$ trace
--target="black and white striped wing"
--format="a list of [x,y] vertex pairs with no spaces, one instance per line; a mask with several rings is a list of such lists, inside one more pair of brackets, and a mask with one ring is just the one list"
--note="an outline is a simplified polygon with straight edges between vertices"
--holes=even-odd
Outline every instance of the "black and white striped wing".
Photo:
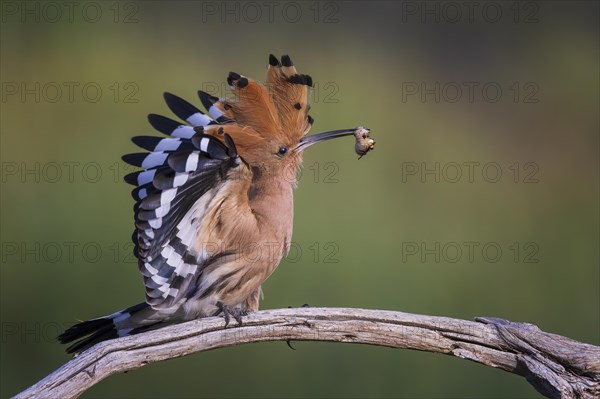
[[192,290],[202,261],[192,248],[197,228],[201,224],[204,210],[232,168],[245,167],[238,155],[233,142],[229,136],[225,135],[226,145],[216,138],[202,133],[204,126],[218,123],[187,102],[169,93],[164,93],[167,104],[176,115],[192,125],[183,124],[162,116],[151,114],[148,119],[154,128],[170,137],[137,136],[132,139],[134,143],[150,152],[124,155],[123,160],[132,165],[142,167],[142,171],[129,174],[124,178],[127,182],[136,186],[132,193],[135,200],[135,230],[132,238],[135,245],[134,253],[138,260],[139,268],[144,277],[147,303],[156,309],[173,307]]

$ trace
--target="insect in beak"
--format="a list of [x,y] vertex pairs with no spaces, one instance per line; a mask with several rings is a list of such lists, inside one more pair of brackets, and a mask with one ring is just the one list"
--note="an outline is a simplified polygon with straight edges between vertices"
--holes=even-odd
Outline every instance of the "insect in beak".
[[340,137],[354,135],[356,141],[355,146],[355,150],[358,155],[363,156],[374,148],[375,141],[369,137],[370,130],[361,126],[354,129],[343,129],[325,132],[307,136],[301,139],[299,144],[294,149],[295,152],[299,152],[304,150],[310,146],[317,143]]
[[375,142],[370,136],[370,130],[361,126],[360,126],[355,129],[354,134],[356,140],[355,147],[355,151],[359,156],[359,160],[370,151],[374,149]]

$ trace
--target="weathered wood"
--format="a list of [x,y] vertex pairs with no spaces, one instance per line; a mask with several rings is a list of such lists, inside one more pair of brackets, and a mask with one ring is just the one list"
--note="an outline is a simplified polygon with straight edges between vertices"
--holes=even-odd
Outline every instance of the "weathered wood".
[[296,308],[259,311],[245,317],[243,326],[231,325],[225,328],[223,318],[212,317],[184,323],[137,335],[102,342],[79,355],[42,380],[19,394],[14,398],[74,398],[108,376],[141,367],[147,364],[212,349],[254,342],[296,340],[359,343],[448,354],[524,376],[540,393],[551,398],[600,398],[600,347],[575,341],[561,336],[544,332],[532,324],[511,322],[496,318],[478,318],[474,321],[412,314],[391,311],[339,308]]

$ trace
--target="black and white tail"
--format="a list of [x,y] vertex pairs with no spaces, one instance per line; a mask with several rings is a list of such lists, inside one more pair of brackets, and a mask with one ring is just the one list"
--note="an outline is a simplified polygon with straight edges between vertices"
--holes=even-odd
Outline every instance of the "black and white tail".
[[57,337],[61,344],[75,342],[66,349],[67,353],[74,353],[83,351],[100,342],[106,340],[135,334],[150,330],[165,325],[164,316],[158,315],[159,312],[153,309],[147,303],[141,303],[107,316],[86,321],[74,325]]

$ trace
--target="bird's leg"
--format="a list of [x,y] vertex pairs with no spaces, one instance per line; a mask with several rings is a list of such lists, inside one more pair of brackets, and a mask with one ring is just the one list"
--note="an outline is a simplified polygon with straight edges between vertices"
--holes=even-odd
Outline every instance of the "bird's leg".
[[218,311],[214,315],[216,316],[222,314],[224,318],[225,322],[225,327],[227,327],[230,321],[230,318],[233,317],[237,321],[239,325],[242,325],[242,316],[246,316],[247,312],[240,308],[233,308],[223,304],[220,300],[216,304],[217,308],[218,306]]

